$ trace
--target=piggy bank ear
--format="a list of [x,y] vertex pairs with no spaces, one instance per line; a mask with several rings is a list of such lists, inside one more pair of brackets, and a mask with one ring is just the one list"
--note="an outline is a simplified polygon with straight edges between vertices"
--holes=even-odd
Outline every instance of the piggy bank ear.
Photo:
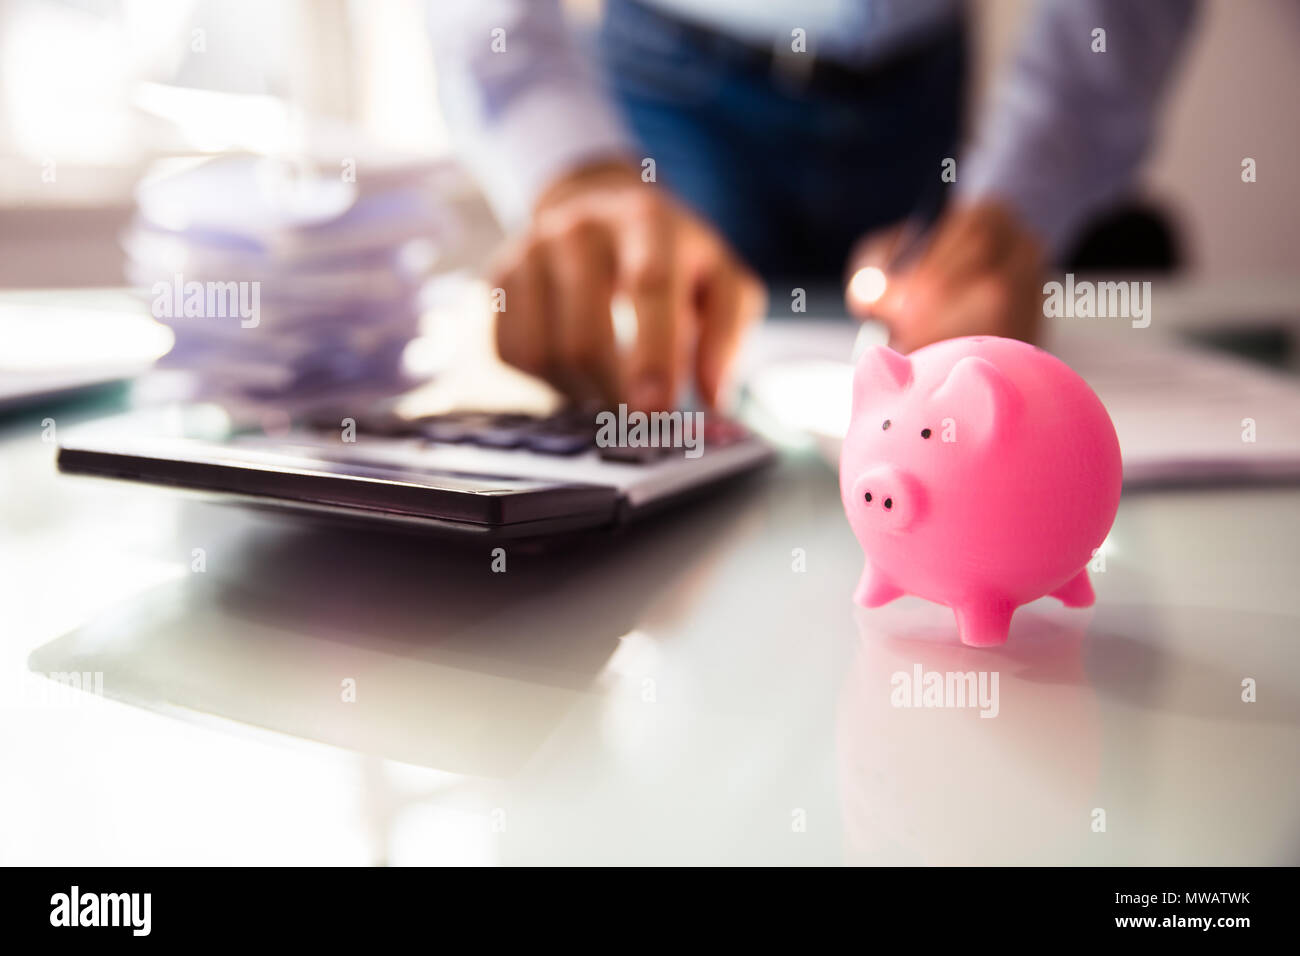
[[934,393],[933,400],[944,414],[951,414],[957,425],[958,440],[966,429],[983,439],[1005,434],[1015,426],[1022,409],[1023,397],[1013,383],[995,366],[985,359],[975,356],[966,356],[957,362],[945,380]]
[[853,408],[856,412],[869,404],[873,397],[902,393],[912,381],[912,368],[908,358],[885,346],[873,346],[865,351],[859,359],[854,376]]

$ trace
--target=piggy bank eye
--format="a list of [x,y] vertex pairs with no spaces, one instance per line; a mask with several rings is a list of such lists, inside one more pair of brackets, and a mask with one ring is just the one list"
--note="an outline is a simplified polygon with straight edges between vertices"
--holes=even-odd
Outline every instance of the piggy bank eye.
[[890,420],[887,419],[882,422],[882,430],[888,430],[892,424]]
[[922,439],[930,439],[932,432],[930,428],[925,428],[920,432]]

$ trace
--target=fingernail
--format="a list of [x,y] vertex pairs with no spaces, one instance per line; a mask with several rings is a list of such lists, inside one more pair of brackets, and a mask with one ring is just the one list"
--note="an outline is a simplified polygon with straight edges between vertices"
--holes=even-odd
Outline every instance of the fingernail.
[[734,407],[739,389],[734,375],[729,368],[718,374],[714,381],[712,391],[707,397],[711,410],[720,412],[726,411]]
[[665,384],[661,376],[654,375],[646,375],[638,379],[632,390],[631,396],[633,406],[637,409],[645,411],[659,410],[667,407],[668,403]]

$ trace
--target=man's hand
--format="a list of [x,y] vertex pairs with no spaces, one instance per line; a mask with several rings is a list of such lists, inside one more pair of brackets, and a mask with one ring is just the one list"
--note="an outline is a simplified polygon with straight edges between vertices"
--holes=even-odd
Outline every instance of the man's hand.
[[879,318],[889,327],[891,346],[905,353],[942,339],[975,334],[991,334],[1034,341],[1042,315],[1041,275],[1044,255],[1040,243],[1008,209],[991,201],[953,207],[941,217],[918,259],[891,271],[890,263],[906,239],[907,225],[894,226],[864,238],[850,259],[850,278],[867,265],[883,269],[888,280],[883,295],[874,302],[862,301],[851,281],[846,296],[850,310],[859,316]]
[[[691,374],[701,398],[714,407],[722,396],[728,372],[747,328],[759,316],[764,304],[763,288],[714,230],[670,198],[661,187],[642,182],[637,168],[621,162],[587,167],[553,184],[538,201],[530,228],[510,245],[494,271],[492,283],[504,291],[505,307],[497,323],[497,347],[503,361],[545,379],[575,400],[625,401],[633,408],[649,411],[671,408]],[[616,345],[611,310],[611,299],[621,292],[637,313],[637,339],[624,354]]]

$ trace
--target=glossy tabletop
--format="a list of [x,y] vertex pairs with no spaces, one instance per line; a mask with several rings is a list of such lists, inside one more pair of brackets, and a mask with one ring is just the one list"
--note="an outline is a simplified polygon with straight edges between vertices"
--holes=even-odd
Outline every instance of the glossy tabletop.
[[[545,551],[508,545],[505,572],[494,571],[489,546],[453,547],[408,533],[329,525],[191,501],[144,487],[57,476],[39,413],[7,419],[0,440],[0,863],[1174,863],[1300,863],[1300,487],[1260,487],[1126,492],[1095,583],[1098,605],[1074,611],[1046,599],[1018,611],[1006,647],[977,650],[957,645],[950,612],[912,598],[869,612],[850,603],[862,556],[842,514],[834,471],[810,450],[789,449],[768,473],[639,527]],[[974,696],[928,700],[923,691],[933,673]]]

